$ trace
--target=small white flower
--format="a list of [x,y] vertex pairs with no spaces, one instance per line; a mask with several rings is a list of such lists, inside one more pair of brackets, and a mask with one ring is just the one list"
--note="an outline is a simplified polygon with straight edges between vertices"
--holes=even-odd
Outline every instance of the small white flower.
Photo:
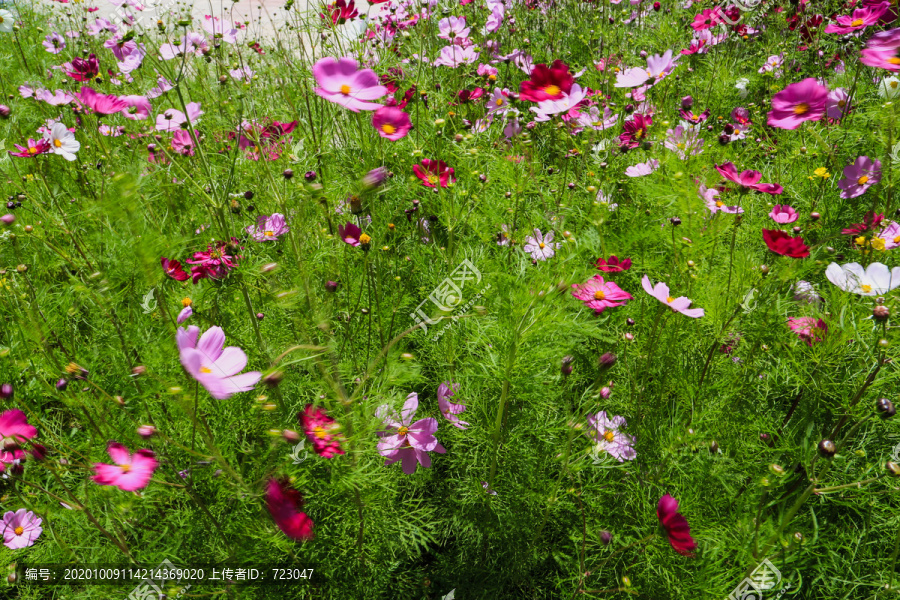
[[900,286],[900,266],[889,270],[887,266],[881,263],[872,263],[865,270],[859,263],[849,263],[842,266],[832,262],[826,270],[826,276],[830,282],[845,291],[866,296],[875,296],[884,294]]
[[883,98],[894,99],[900,96],[900,79],[894,75],[889,77],[885,77],[878,85],[878,93]]
[[13,30],[14,20],[14,15],[10,12],[6,10],[0,9],[0,32],[4,33],[8,33]]
[[75,153],[80,149],[80,143],[75,139],[75,135],[62,123],[54,123],[49,131],[43,135],[50,143],[50,153],[58,154],[69,161],[73,161],[77,158]]
[[739,90],[739,94],[742,99],[747,97],[748,93],[746,87],[749,83],[749,79],[745,78],[739,78],[736,83],[735,88]]

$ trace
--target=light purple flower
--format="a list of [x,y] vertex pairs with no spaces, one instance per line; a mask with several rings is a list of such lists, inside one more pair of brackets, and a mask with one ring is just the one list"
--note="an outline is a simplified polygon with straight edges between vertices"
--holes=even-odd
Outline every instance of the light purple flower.
[[786,224],[794,222],[798,219],[799,216],[796,210],[792,207],[788,205],[774,205],[768,216],[774,220],[777,224]]
[[668,287],[665,283],[661,282],[653,286],[647,275],[643,275],[642,286],[645,291],[676,312],[679,312],[691,318],[699,318],[704,316],[705,312],[703,308],[696,308],[690,309],[691,300],[686,297],[679,297],[675,298],[669,295],[670,291]]
[[54,32],[46,36],[46,37],[42,44],[46,49],[49,52],[53,54],[59,54],[62,50],[66,48],[65,38],[58,33]]
[[200,103],[192,102],[186,105],[187,111],[187,115],[181,111],[176,109],[169,109],[157,115],[156,124],[156,130],[163,131],[174,132],[187,127],[188,121],[192,125],[196,125],[203,112],[200,108]]
[[876,237],[880,238],[884,240],[884,246],[886,250],[892,249],[900,246],[900,224],[890,221],[888,224]]
[[714,188],[707,188],[701,184],[699,191],[699,196],[705,200],[706,206],[712,213],[723,212],[729,214],[740,214],[745,211],[739,206],[728,206],[719,199],[721,193]]
[[177,329],[176,337],[181,363],[191,376],[201,384],[215,399],[226,399],[235,393],[252,390],[261,377],[261,373],[256,371],[240,373],[247,365],[247,356],[239,347],[224,347],[225,335],[221,327],[216,326],[209,329],[198,339],[200,329],[196,326],[189,326],[187,330],[181,328]]
[[551,116],[559,113],[570,114],[585,97],[586,93],[578,84],[574,84],[568,94],[563,94],[562,98],[555,100],[544,100],[539,102],[537,107],[531,107],[530,110],[536,113],[535,121],[541,122],[549,120]]
[[189,305],[182,309],[177,317],[177,324],[181,324],[193,315],[192,307]]
[[439,387],[437,391],[438,402],[440,411],[449,422],[460,429],[468,429],[463,425],[469,425],[469,423],[460,420],[457,415],[465,411],[465,405],[453,403],[448,399],[453,397],[460,387],[459,383],[444,382]]
[[403,472],[408,475],[413,474],[420,463],[424,468],[430,468],[431,462],[428,452],[446,453],[446,450],[433,435],[439,426],[435,418],[426,418],[413,422],[413,418],[418,407],[418,393],[412,393],[407,397],[399,418],[389,405],[381,405],[376,412],[376,417],[382,420],[385,430],[379,431],[378,452],[386,457],[385,466],[401,461]]
[[534,236],[527,236],[524,251],[531,254],[533,260],[545,260],[555,255],[555,249],[557,249],[562,245],[559,243],[551,243],[554,237],[554,233],[551,229],[545,236],[536,227],[534,230]]
[[667,138],[663,144],[666,148],[677,153],[682,160],[686,160],[688,157],[697,155],[703,151],[704,140],[699,137],[699,130],[692,127],[687,128],[679,126],[674,129],[667,129]]
[[32,512],[22,508],[15,512],[9,511],[4,514],[3,521],[3,528],[2,532],[5,546],[13,550],[20,549],[32,546],[42,532],[42,519],[38,517]]
[[377,110],[381,105],[372,101],[384,97],[388,92],[387,88],[381,85],[378,77],[373,70],[369,69],[358,70],[358,65],[356,61],[348,57],[338,59],[327,57],[317,61],[313,67],[313,73],[319,86],[315,91],[321,97],[354,112],[362,110]]
[[285,216],[279,213],[275,213],[270,216],[260,215],[257,219],[256,226],[247,226],[246,230],[257,242],[273,241],[277,241],[278,237],[290,231],[290,228],[286,225]]
[[828,93],[826,108],[826,117],[836,120],[839,120],[848,113],[851,107],[849,94],[844,88],[836,88]]
[[878,159],[873,160],[866,156],[859,156],[853,164],[848,165],[843,169],[844,179],[839,180],[837,184],[842,190],[840,196],[845,199],[858,197],[866,192],[868,188],[880,181],[881,175],[881,163]]
[[466,17],[461,17],[452,16],[441,20],[438,22],[439,32],[438,37],[459,44],[458,40],[465,40],[470,35],[470,29],[466,24]]
[[659,168],[659,161],[655,159],[651,159],[644,163],[638,163],[625,169],[625,175],[631,177],[639,177],[648,175]]
[[633,447],[635,439],[621,431],[626,425],[625,419],[621,416],[615,416],[608,418],[605,411],[601,411],[594,415],[588,415],[587,420],[590,427],[589,436],[597,443],[596,447],[599,452],[607,452],[621,463],[625,460],[632,460],[636,458],[636,452]]
[[435,66],[446,66],[452,68],[456,68],[462,65],[472,64],[478,60],[479,53],[475,51],[473,46],[465,48],[455,45],[442,47],[439,57],[434,60],[432,64]]

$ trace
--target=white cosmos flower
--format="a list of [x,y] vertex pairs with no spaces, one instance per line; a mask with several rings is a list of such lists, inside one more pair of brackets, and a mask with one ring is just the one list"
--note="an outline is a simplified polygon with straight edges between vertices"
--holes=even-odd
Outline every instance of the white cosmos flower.
[[870,264],[865,270],[859,263],[851,263],[843,265],[831,262],[826,271],[826,276],[829,281],[845,291],[866,296],[882,295],[900,286],[900,266],[889,270],[886,265],[877,262]]
[[749,79],[745,78],[739,78],[736,83],[735,87],[740,92],[738,92],[741,98],[746,98],[749,92],[746,87],[749,83]]
[[0,9],[0,32],[4,33],[8,33],[12,31],[14,23],[14,15],[10,12],[6,10]]
[[897,98],[900,93],[900,80],[895,76],[891,76],[883,79],[878,86],[878,92],[881,97],[889,99]]
[[77,158],[75,153],[80,149],[80,143],[75,139],[75,135],[62,123],[55,123],[47,134],[46,132],[44,136],[50,143],[50,153],[58,154],[69,161],[73,161]]

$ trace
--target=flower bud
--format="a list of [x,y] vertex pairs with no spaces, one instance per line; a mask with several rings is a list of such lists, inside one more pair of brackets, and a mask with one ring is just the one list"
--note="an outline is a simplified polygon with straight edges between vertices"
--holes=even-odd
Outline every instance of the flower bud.
[[141,365],[140,365],[133,367],[132,372],[133,376],[140,376],[145,374],[147,370],[145,366]]
[[317,175],[315,171],[308,171],[304,174],[304,179],[305,177],[306,181],[311,182],[315,181]]
[[568,377],[573,372],[573,368],[572,364],[573,360],[574,360],[572,356],[565,356],[562,360],[561,369],[561,373],[564,377]]
[[600,535],[601,542],[605,545],[609,545],[612,541],[612,534],[608,531],[602,531]]
[[60,391],[64,391],[67,387],[68,386],[68,382],[66,379],[62,378],[56,382],[56,389]]
[[892,417],[896,414],[896,409],[892,401],[886,398],[882,398],[876,401],[876,410],[881,418],[886,420]]
[[709,444],[709,449],[711,453],[718,453],[720,448],[718,443],[716,440],[712,440]]
[[887,306],[882,305],[878,305],[874,307],[872,312],[873,318],[878,321],[884,321],[888,319],[890,315],[890,312]]
[[833,441],[827,439],[819,442],[818,446],[818,451],[820,455],[824,458],[833,458],[836,452],[836,446]]
[[13,397],[13,389],[12,385],[8,383],[3,383],[5,384],[0,385],[0,399],[7,400]]
[[890,475],[896,477],[900,477],[900,465],[892,461],[887,461],[885,465],[886,469]]
[[281,371],[275,371],[266,375],[262,378],[262,382],[266,385],[270,387],[275,387],[279,385],[282,381],[284,377],[284,373]]
[[329,292],[336,292],[339,286],[338,282],[332,281],[327,281],[325,285],[325,289]]
[[605,386],[600,390],[599,394],[602,399],[608,399],[611,395],[611,388],[606,386]]
[[285,178],[283,179],[289,180],[293,178],[294,174],[293,170],[289,169],[285,169],[281,175]]
[[283,439],[289,443],[294,444],[298,443],[300,439],[299,434],[295,431],[286,429],[281,432]]
[[0,218],[0,222],[4,223],[6,225],[11,225],[15,222],[16,218],[13,214],[6,214],[1,217]]
[[152,425],[143,425],[137,428],[137,434],[144,439],[148,439],[152,437],[156,434],[156,428]]
[[6,105],[0,105],[0,118],[7,118],[10,116],[11,112],[10,108]]

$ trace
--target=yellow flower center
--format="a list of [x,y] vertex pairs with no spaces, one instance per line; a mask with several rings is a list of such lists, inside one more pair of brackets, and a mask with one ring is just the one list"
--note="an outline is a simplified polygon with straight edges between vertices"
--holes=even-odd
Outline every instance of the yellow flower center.
[[429,175],[427,178],[428,182],[432,184],[435,184],[439,182],[439,177],[438,177],[434,175]]
[[869,177],[864,175],[865,176],[861,176],[858,180],[858,183],[859,185],[863,185],[867,183],[869,181]]
[[858,27],[863,25],[865,20],[861,19],[856,19],[851,22],[851,26],[854,27]]
[[124,464],[126,465],[121,465],[121,471],[124,473],[128,473],[131,471],[132,467],[130,464]]
[[[23,526],[19,526],[14,529],[14,534],[18,536],[23,534],[24,530]],[[2,23],[3,19],[1,17],[0,19],[0,23]]]
[[340,86],[340,92],[344,95],[349,95],[351,91],[351,86],[345,84]]
[[497,76],[492,74],[488,76],[488,78],[489,80],[494,81],[497,79]]
[[55,139],[54,141],[53,139],[53,143],[56,148],[60,148],[62,145],[62,141],[58,139]]
[[608,442],[612,442],[614,439],[614,432],[611,430],[607,430],[604,434],[604,439]]
[[497,99],[495,102],[496,106],[502,106],[504,102],[505,101],[501,98],[497,98]]
[[187,307],[192,305],[192,299],[188,297],[186,297],[181,300],[183,307]]
[[405,435],[407,434],[409,430],[408,427],[405,426],[401,426],[398,430],[398,435]]
[[597,290],[594,294],[594,299],[597,300],[604,300],[606,296],[604,291],[600,290]]
[[666,300],[667,303],[670,303],[674,301],[675,299],[674,297],[668,296]]
[[74,374],[79,372],[81,371],[81,367],[79,367],[76,363],[72,362],[65,367],[65,371],[70,374]]
[[685,148],[685,143],[681,142],[677,144],[677,148],[681,150],[684,150]]
[[865,293],[868,293],[872,291],[872,286],[867,284],[864,284],[860,286],[861,291]]
[[802,115],[808,112],[810,107],[807,103],[799,103],[793,110],[794,114],[798,115]]
[[838,100],[838,105],[840,108],[844,108],[846,105],[846,100],[840,100],[839,102]]
[[316,426],[313,430],[316,437],[320,439],[325,439],[328,435],[325,429],[320,426]]
[[551,95],[555,95],[560,94],[561,90],[558,86],[554,85],[548,85],[550,86],[546,86],[543,90],[546,94]]
[[388,123],[385,123],[382,127],[382,131],[387,134],[390,135],[394,134],[397,130],[394,126]]
[[889,83],[890,87],[895,89],[898,87],[898,83],[900,83],[900,82],[896,81],[892,81]]
[[368,245],[371,241],[371,237],[364,233],[360,235],[359,240],[360,244],[364,245]]
[[637,139],[641,139],[642,138],[644,134],[644,130],[643,128],[639,128],[635,133],[635,136],[633,136]]
[[268,230],[264,232],[264,235],[267,237],[272,237],[275,235],[273,230]]
[[211,369],[205,366],[203,366],[200,368],[200,372],[207,374],[212,373]]
[[900,64],[900,57],[892,57],[887,60],[888,63],[896,65]]
[[900,244],[900,235],[899,235],[895,237],[893,241],[894,241],[894,243]]
[[721,201],[716,201],[715,203],[716,207],[717,207],[721,208],[725,204]]
[[32,146],[28,148],[27,153],[32,155],[37,154],[38,150],[36,147]]
[[545,249],[545,245],[542,241],[540,244],[539,242],[539,248],[543,249],[544,247]]

